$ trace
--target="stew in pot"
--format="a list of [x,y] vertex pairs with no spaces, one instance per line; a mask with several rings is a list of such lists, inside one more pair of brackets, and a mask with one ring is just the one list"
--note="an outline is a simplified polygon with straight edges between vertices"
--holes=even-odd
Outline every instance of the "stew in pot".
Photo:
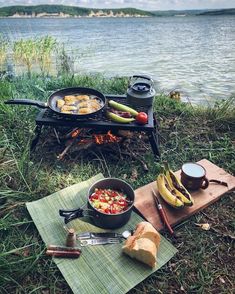
[[120,191],[115,190],[111,189],[95,189],[94,193],[90,195],[89,199],[92,206],[99,211],[109,214],[115,214],[120,213],[126,210],[130,204],[130,200],[127,199],[127,195]]

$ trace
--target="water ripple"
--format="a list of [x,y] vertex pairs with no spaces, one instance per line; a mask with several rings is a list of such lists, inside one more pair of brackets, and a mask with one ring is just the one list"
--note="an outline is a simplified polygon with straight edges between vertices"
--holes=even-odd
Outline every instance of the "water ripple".
[[157,90],[168,92],[176,88],[182,91],[184,97],[196,103],[200,103],[206,99],[212,101],[230,96],[235,90],[235,18],[231,16],[204,17],[166,17],[141,19],[143,18],[92,19],[0,19],[1,32],[13,40],[23,38],[42,36],[49,34],[55,37],[60,41],[65,43],[67,50],[72,53],[77,52],[88,52],[75,63],[75,69],[81,73],[98,72],[110,76],[128,76],[138,73],[146,73],[151,74],[156,82]]

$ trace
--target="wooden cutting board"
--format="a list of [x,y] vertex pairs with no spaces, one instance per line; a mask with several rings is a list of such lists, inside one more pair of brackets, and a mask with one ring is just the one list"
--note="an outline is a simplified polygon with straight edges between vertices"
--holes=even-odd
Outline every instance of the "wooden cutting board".
[[[148,221],[158,230],[164,229],[160,219],[153,197],[152,193],[152,189],[157,192],[158,198],[160,202],[164,208],[166,213],[168,217],[169,223],[173,226],[179,223],[201,210],[218,200],[224,194],[235,189],[235,177],[227,173],[226,171],[207,160],[205,158],[197,163],[201,164],[206,170],[208,179],[214,179],[226,182],[229,186],[227,187],[214,183],[210,183],[208,188],[205,190],[200,189],[191,193],[194,199],[194,205],[191,207],[186,207],[178,210],[171,207],[161,198],[157,190],[157,186],[155,181],[150,183],[135,190],[135,207],[144,218]],[[180,177],[180,170],[175,173]]]

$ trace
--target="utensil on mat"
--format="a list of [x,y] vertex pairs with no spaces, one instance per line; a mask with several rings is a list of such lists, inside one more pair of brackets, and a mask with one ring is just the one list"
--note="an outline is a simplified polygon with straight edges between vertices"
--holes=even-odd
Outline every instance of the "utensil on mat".
[[86,232],[80,233],[76,235],[77,240],[98,239],[96,238],[122,238],[126,239],[131,235],[133,234],[133,230],[127,230],[121,233],[111,232],[102,232],[98,233],[94,232]]
[[174,232],[169,223],[166,213],[164,209],[160,203],[156,194],[154,190],[152,188],[153,197],[155,201],[160,217],[162,222],[166,227],[171,235],[175,234],[174,233]]
[[80,243],[81,246],[96,245],[114,244],[116,244],[120,243],[120,240],[117,238],[97,238],[95,239],[91,239],[81,240]]

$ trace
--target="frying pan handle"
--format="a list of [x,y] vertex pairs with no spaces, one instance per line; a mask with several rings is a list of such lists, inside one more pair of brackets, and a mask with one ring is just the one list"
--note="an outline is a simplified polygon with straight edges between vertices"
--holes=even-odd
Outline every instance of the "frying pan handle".
[[10,99],[12,100],[8,100],[3,103],[8,104],[14,104],[27,105],[31,105],[36,106],[40,108],[46,108],[48,107],[47,103],[41,101],[37,101],[29,99]]

